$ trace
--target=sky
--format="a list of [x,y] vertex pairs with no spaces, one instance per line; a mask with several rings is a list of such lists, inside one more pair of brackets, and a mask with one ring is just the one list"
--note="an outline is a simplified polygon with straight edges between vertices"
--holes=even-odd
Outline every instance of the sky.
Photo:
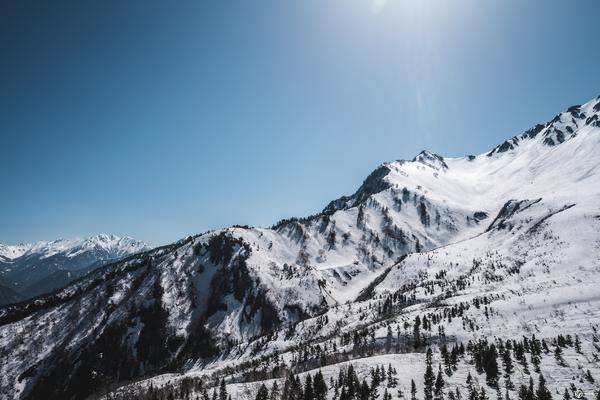
[[269,226],[281,218],[314,214],[334,198],[354,192],[365,177],[382,162],[412,158],[424,148],[447,157],[481,153],[539,122],[545,122],[570,105],[583,103],[600,94],[600,42],[598,38],[599,1],[513,0],[492,1],[364,0],[97,1],[7,1],[0,4],[0,242],[8,244],[109,233],[132,236],[158,246],[189,235],[234,224]]

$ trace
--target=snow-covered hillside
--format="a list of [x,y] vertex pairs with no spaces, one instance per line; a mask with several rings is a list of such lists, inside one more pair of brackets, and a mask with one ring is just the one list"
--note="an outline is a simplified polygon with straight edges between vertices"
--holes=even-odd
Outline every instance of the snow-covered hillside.
[[[147,244],[128,237],[120,237],[113,235],[101,234],[87,238],[67,239],[60,239],[52,241],[43,241],[29,244],[9,245],[0,244],[0,277],[4,286],[18,293],[21,300],[50,292],[63,286],[93,269],[112,261],[118,260],[127,256],[150,249]],[[7,304],[9,301],[0,304]]]
[[[420,399],[426,386],[427,348],[433,350],[430,367],[440,366],[444,380],[435,397],[455,397],[456,387],[466,395],[499,390],[502,397],[517,398],[520,385],[543,376],[555,399],[579,389],[592,393],[599,378],[600,265],[600,97],[572,108],[481,155],[449,159],[424,150],[411,161],[395,161],[378,166],[354,194],[334,200],[321,212],[309,217],[284,220],[269,228],[233,227],[186,238],[172,245],[148,251],[92,273],[48,297],[0,309],[0,387],[5,398],[75,399],[110,391],[121,398],[196,398],[225,378],[225,389],[235,398],[255,399],[263,382],[283,388],[296,385],[290,377],[298,374],[303,381],[322,369],[330,399],[340,400],[353,387],[351,375],[365,381],[366,398],[381,398],[385,393],[371,368],[383,364],[398,381],[385,387],[389,395],[409,397],[413,379]],[[501,371],[507,358],[516,365],[495,377],[492,359]],[[541,388],[537,400],[547,400]],[[282,400],[295,399],[288,391]],[[271,390],[273,400],[283,397]]]

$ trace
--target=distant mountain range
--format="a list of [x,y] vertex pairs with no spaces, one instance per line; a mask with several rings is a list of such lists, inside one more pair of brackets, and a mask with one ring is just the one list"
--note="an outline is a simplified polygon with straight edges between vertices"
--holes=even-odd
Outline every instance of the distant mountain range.
[[0,399],[210,399],[227,400],[227,392],[236,400],[307,400],[474,399],[568,400],[583,393],[594,399],[600,377],[600,97],[581,105],[574,106],[481,154],[449,158],[425,150],[412,159],[383,163],[368,176],[354,194],[340,197],[312,216],[282,220],[270,228],[239,226],[192,235],[172,244],[146,251],[145,245],[128,238],[117,252],[99,243],[122,243],[122,239],[98,238],[87,245],[35,245],[5,248],[2,278],[15,282],[16,293],[40,293],[50,274],[90,270],[99,262],[122,259],[93,271],[48,295],[0,308]]
[[52,241],[45,241],[28,244],[10,245],[0,244],[0,305],[20,301],[50,292],[63,286],[84,275],[93,269],[136,253],[151,249],[147,244],[128,237],[102,234],[82,239],[60,239]]

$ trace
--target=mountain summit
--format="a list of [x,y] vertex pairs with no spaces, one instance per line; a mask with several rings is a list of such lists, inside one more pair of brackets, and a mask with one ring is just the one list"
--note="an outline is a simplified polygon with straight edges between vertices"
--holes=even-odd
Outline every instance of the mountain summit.
[[63,239],[48,241],[42,241],[29,244],[10,245],[0,244],[0,293],[5,292],[4,296],[0,295],[0,304],[4,304],[50,292],[63,286],[93,269],[136,253],[151,249],[147,244],[128,237],[119,237],[114,235],[101,234],[87,238]]

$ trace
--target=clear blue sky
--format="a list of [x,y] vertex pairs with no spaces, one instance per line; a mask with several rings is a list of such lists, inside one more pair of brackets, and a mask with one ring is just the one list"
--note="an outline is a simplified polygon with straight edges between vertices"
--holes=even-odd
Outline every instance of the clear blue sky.
[[380,162],[411,157],[424,148],[448,156],[479,153],[572,105],[600,95],[600,1],[509,0],[495,1],[304,0],[294,1],[145,1],[1,2],[0,16],[0,242],[11,243],[104,233],[127,234],[159,245],[197,232],[233,224],[268,226],[280,218],[313,214],[339,195],[351,193]]

